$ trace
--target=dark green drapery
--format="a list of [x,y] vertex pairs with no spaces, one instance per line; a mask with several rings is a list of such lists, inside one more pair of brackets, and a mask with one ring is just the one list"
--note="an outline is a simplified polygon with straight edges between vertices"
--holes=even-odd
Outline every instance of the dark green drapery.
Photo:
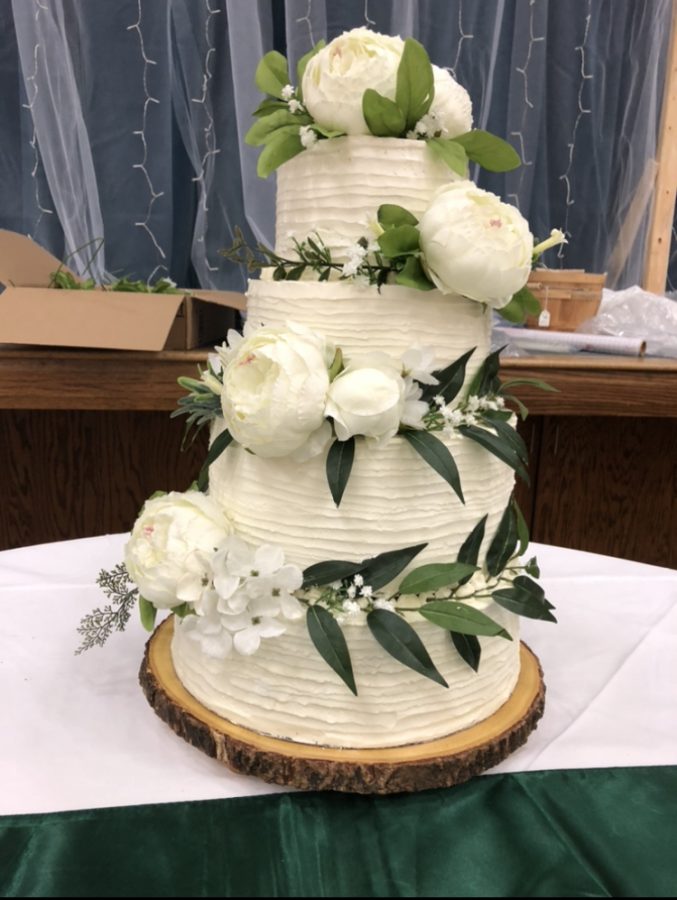
[[677,891],[677,767],[638,768],[542,772],[482,777],[454,789],[388,797],[369,797],[308,793],[0,818],[0,894],[4,896],[558,896],[583,897],[674,896]]

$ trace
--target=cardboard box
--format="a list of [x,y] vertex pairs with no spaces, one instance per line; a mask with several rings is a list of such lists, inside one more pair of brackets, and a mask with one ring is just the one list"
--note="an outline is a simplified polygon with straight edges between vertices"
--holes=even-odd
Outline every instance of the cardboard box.
[[155,351],[166,349],[189,349],[222,341],[230,327],[237,327],[237,312],[245,310],[245,295],[236,292],[187,289],[177,294],[118,292],[99,288],[92,290],[67,290],[48,287],[52,274],[59,269],[69,271],[58,259],[24,235],[0,229],[0,283],[6,286],[0,297],[0,344],[17,344]]

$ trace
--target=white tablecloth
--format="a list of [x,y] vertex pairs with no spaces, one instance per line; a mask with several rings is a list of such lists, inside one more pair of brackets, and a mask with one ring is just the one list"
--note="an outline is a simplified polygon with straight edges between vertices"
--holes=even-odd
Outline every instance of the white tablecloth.
[[[235,775],[174,735],[148,705],[136,680],[147,636],[134,616],[125,633],[113,635],[106,646],[75,657],[80,638],[76,631],[82,616],[107,602],[95,583],[99,571],[120,563],[126,535],[116,535],[0,552],[0,695],[2,699],[0,754],[0,815],[245,796],[282,790],[246,776]],[[537,554],[548,598],[556,605],[557,625],[523,619],[523,637],[541,659],[547,687],[545,716],[526,744],[492,772],[507,772],[567,768],[677,764],[677,571],[575,551],[532,544],[529,555]]]

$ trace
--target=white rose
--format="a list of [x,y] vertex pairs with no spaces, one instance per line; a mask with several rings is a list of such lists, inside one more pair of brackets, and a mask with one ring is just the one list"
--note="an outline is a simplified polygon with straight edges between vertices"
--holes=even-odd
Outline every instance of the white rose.
[[452,76],[448,71],[437,66],[433,66],[434,82],[434,98],[428,113],[434,116],[438,124],[443,130],[443,138],[453,138],[472,129],[472,103],[468,93]]
[[222,405],[226,427],[237,442],[262,457],[279,457],[289,455],[310,441],[310,447],[321,446],[322,442],[315,433],[321,431],[325,416],[324,410],[329,383],[328,368],[334,351],[320,336],[307,329],[290,325],[288,330],[262,328],[240,342],[224,367]]
[[215,550],[232,532],[232,526],[225,514],[210,498],[197,490],[184,493],[174,492],[148,500],[133,527],[130,539],[125,546],[124,561],[130,576],[144,598],[158,608],[169,609],[186,602],[197,602],[206,586],[205,581],[210,570],[210,560]]
[[507,304],[513,295],[525,285],[531,270],[533,239],[528,224],[516,207],[503,203],[496,195],[478,188],[473,182],[461,180],[449,184],[439,190],[419,222],[420,238],[425,267],[431,279],[443,293],[455,293],[500,308]]
[[362,27],[344,33],[332,41],[309,61],[304,74],[302,85],[304,102],[308,111],[316,122],[323,127],[348,134],[370,134],[362,113],[362,98],[366,89],[371,88],[391,100],[395,99],[397,70],[405,44],[400,37],[382,35]]
[[401,365],[385,354],[376,353],[353,359],[330,385],[326,413],[333,418],[336,434],[339,440],[345,440],[358,434],[384,443],[398,432],[405,403],[406,386],[401,374]]

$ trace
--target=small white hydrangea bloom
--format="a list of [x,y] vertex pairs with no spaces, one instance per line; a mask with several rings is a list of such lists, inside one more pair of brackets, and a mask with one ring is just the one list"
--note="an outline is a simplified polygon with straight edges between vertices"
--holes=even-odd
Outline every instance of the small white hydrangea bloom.
[[281,97],[285,102],[289,102],[294,98],[295,90],[291,84],[286,84],[288,85],[284,86],[281,92]]

